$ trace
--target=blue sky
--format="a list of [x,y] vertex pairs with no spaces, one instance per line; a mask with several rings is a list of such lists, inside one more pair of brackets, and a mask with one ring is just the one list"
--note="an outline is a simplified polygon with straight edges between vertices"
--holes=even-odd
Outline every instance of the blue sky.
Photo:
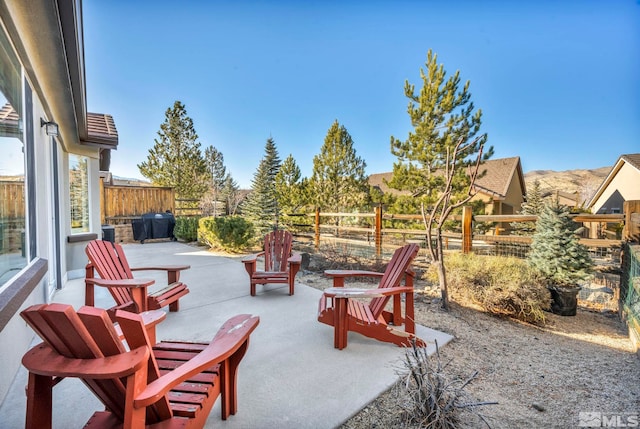
[[142,178],[136,165],[146,159],[167,110],[178,99],[185,104],[203,148],[213,145],[223,154],[226,167],[241,187],[248,188],[263,153],[266,139],[272,135],[282,160],[292,153],[304,176],[312,176],[313,156],[318,154],[330,125],[337,119],[351,134],[357,154],[367,162],[367,174],[391,171],[395,159],[390,152],[390,135],[404,140],[411,129],[403,90],[405,79],[420,87],[419,69],[424,66],[428,49],[433,49],[449,76],[459,69],[462,81],[469,80],[473,103],[483,111],[483,132],[487,132],[496,157],[521,156],[524,172],[541,169],[562,170],[611,166],[621,154],[640,152],[640,2],[632,0],[530,1],[234,1],[165,1],[85,0],[83,4],[88,111],[113,114],[119,134],[119,148],[112,153],[111,170],[116,176]]

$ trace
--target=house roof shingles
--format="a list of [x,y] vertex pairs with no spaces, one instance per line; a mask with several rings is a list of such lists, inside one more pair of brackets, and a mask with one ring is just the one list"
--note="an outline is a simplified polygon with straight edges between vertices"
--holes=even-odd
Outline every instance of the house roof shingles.
[[[87,122],[88,126],[87,133],[87,138],[80,142],[84,144],[97,146],[108,149],[116,149],[118,145],[118,133],[112,116],[107,114],[95,113],[87,113]],[[13,136],[20,136],[21,133],[18,114],[9,103],[5,103],[0,110],[0,128],[6,134]]]
[[[518,167],[520,163],[520,157],[512,157],[485,161],[479,168],[480,173],[485,172],[483,176],[477,179],[474,187],[476,191],[485,193],[498,198],[505,198],[514,174],[518,174],[524,194],[525,190],[525,186],[521,171]],[[393,174],[391,171],[386,173],[378,173],[369,175],[369,182],[370,186],[377,187],[384,193],[392,193],[396,195],[410,195],[409,191],[399,191],[390,189],[385,182],[390,180]]]
[[87,141],[83,141],[82,143],[93,145],[97,145],[109,149],[116,149],[118,144],[118,135],[112,115],[97,113],[87,113],[88,135]]
[[633,166],[637,169],[640,170],[640,153],[636,153],[638,154],[626,154],[621,156],[621,159]]

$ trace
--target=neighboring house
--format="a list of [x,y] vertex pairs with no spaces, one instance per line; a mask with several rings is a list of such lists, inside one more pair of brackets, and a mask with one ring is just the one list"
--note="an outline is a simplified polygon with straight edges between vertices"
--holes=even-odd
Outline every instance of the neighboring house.
[[[481,166],[479,171],[485,173],[476,180],[474,188],[476,194],[471,201],[483,201],[485,205],[485,214],[499,215],[504,214],[514,214],[520,211],[526,192],[524,177],[519,157],[486,160]],[[410,193],[389,188],[385,182],[390,180],[393,172],[373,174],[369,176],[369,184],[384,193],[389,193],[397,195],[410,195]]]
[[[640,200],[640,153],[621,155],[587,205],[587,209],[594,214],[617,214],[624,213],[624,202],[629,201]],[[588,229],[590,238],[620,238],[620,224],[594,223],[593,222],[585,225]]]
[[623,155],[619,158],[611,170],[587,205],[587,209],[596,214],[606,214],[623,213],[624,202],[632,200],[640,200],[640,153]]
[[18,313],[28,305],[49,302],[56,289],[63,288],[68,279],[83,276],[87,258],[84,253],[86,241],[101,236],[99,185],[102,170],[108,170],[110,150],[117,148],[118,138],[112,116],[87,112],[81,0],[3,0],[0,4],[0,361],[0,399],[2,402],[20,364],[20,360],[32,341],[34,334],[21,319]]
[[549,190],[542,193],[541,197],[546,201],[560,204],[568,207],[572,209],[576,208],[581,204],[579,203],[580,197],[577,191],[573,192],[569,192],[554,190],[553,191]]

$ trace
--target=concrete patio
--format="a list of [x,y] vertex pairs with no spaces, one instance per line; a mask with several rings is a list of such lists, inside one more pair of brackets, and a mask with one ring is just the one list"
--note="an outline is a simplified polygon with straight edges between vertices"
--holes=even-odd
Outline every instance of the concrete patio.
[[[209,341],[224,321],[239,312],[260,315],[261,322],[251,337],[249,349],[240,366],[238,395],[239,412],[225,421],[220,420],[219,400],[208,420],[206,428],[332,428],[340,425],[393,384],[398,378],[396,372],[404,353],[402,348],[372,340],[350,332],[347,349],[338,350],[333,347],[333,329],[316,321],[317,307],[321,291],[305,285],[305,273],[298,273],[295,294],[289,297],[286,285],[258,286],[258,296],[249,296],[248,276],[238,258],[219,256],[202,249],[175,242],[148,242],[144,244],[128,244],[123,246],[131,267],[153,264],[189,264],[192,268],[182,273],[181,280],[188,284],[191,292],[180,300],[180,312],[169,313],[165,321],[158,326],[158,338]],[[54,427],[67,429],[82,426],[95,410],[102,406],[79,380],[66,379],[54,389]],[[14,381],[11,391],[0,408],[0,426],[4,428],[24,427],[26,371],[23,367]],[[55,295],[54,301],[72,304],[77,308],[84,304],[84,279],[74,279]],[[434,339],[441,346],[451,340],[452,336],[418,325],[417,335],[428,341],[430,349],[434,350]],[[114,304],[106,289],[97,288],[95,305],[107,308]],[[135,277],[155,278],[161,286],[166,280],[162,273],[138,272]]]

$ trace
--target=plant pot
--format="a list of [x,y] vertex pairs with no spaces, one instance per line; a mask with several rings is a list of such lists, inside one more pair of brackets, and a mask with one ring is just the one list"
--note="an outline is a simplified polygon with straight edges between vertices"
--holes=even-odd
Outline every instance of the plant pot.
[[577,312],[577,296],[581,288],[579,287],[569,287],[549,286],[548,288],[551,294],[552,299],[551,308],[551,312],[563,316],[575,316]]

